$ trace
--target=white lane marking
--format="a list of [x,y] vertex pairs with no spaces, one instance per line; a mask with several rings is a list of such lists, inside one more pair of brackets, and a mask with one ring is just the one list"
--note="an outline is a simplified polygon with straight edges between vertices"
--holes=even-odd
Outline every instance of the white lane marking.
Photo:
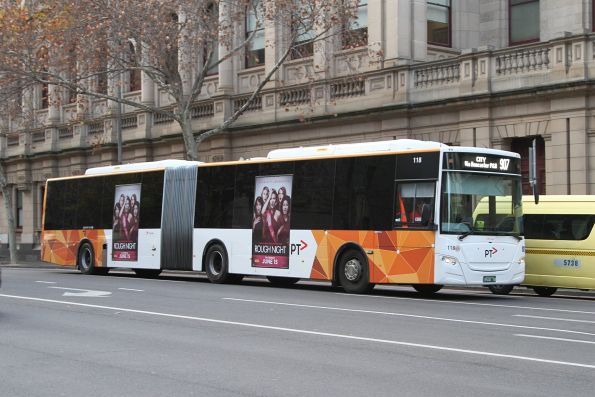
[[374,338],[364,337],[342,334],[330,333],[283,327],[271,326],[260,324],[231,321],[200,317],[148,311],[117,307],[81,303],[46,299],[31,297],[0,294],[0,297],[41,302],[108,310],[164,317],[198,321],[219,324],[231,325],[254,328],[310,335],[330,337],[343,339],[410,347],[467,354],[472,355],[502,358],[550,364],[595,369],[595,365],[589,364],[545,359],[533,357],[513,355],[481,351],[455,348],[443,346]]
[[471,302],[455,301],[447,301],[431,299],[415,298],[373,295],[363,295],[344,293],[337,293],[335,294],[353,297],[388,299],[403,300],[410,300],[418,302],[427,302],[445,304],[450,304],[471,305],[491,307],[499,307],[517,309],[521,309],[543,311],[563,312],[568,313],[591,314],[595,314],[593,311],[586,311],[563,309],[545,308],[513,305],[495,304]]
[[36,283],[49,284],[56,284],[56,282],[44,281],[35,281]]
[[557,321],[575,322],[580,323],[584,323],[595,324],[595,321],[585,320],[574,319],[562,318],[557,318],[541,316],[525,315],[515,314],[514,317],[521,317],[526,318],[541,319]]
[[64,292],[62,296],[83,297],[106,297],[112,294],[111,292],[105,291],[93,290],[73,288],[57,287],[48,287],[48,288],[64,290],[71,291],[77,291],[75,292]]
[[595,341],[591,341],[579,340],[563,338],[551,337],[533,335],[521,334],[515,334],[515,336],[531,338],[542,339],[561,341],[579,343],[591,344],[595,344]]
[[595,336],[595,333],[590,333],[586,332],[551,328],[538,327],[510,324],[468,320],[427,316],[393,312],[375,311],[359,309],[351,309],[345,308],[298,304],[281,302],[255,300],[232,298],[222,298],[222,300],[226,300],[243,302],[296,307],[320,309],[321,310],[328,310],[350,312],[382,315],[404,317],[423,319],[450,322],[474,324],[512,328],[528,329],[567,333],[584,335]]
[[139,292],[144,292],[144,290],[139,289],[123,288],[118,288],[118,290],[128,291]]

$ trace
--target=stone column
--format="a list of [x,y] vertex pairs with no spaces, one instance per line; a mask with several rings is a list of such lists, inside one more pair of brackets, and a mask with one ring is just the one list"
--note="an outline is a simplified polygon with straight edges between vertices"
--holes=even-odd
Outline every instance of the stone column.
[[386,19],[386,46],[385,57],[386,61],[385,66],[408,63],[413,60],[423,61],[426,57],[427,51],[427,24],[426,9],[427,5],[425,0],[400,0],[398,1],[387,1],[384,14]]
[[[180,37],[178,41],[178,71],[180,75],[182,87],[182,91],[184,95],[190,95],[194,79],[195,67],[198,62],[197,55],[192,46],[192,32],[185,29],[180,32]],[[185,24],[186,20],[186,15],[184,11],[180,10],[178,12],[178,19],[180,23]]]
[[58,124],[60,121],[60,108],[62,101],[61,90],[59,86],[52,84],[50,84],[48,88],[49,102],[47,124],[49,125]]
[[[265,17],[264,24],[265,48],[265,75],[269,73],[274,67],[277,62],[285,51],[287,47],[284,45],[281,32],[283,27],[273,19],[269,19]],[[265,0],[265,6],[266,8],[265,15],[275,15],[276,6],[274,0]],[[268,85],[271,87],[275,87],[281,78],[282,66],[271,78]]]
[[[77,118],[81,119],[85,119],[89,115],[90,109],[90,105],[89,96],[81,94],[77,94]],[[77,62],[77,71],[81,76],[86,74],[86,66],[81,62]],[[86,80],[79,83],[84,89],[88,89],[90,81]]]
[[[147,73],[143,70],[141,73],[141,103],[148,106],[152,106],[155,105],[155,85],[153,81]],[[147,46],[141,42],[139,51],[141,52],[142,65],[150,65]]]
[[370,67],[374,69],[380,69],[382,66],[383,55],[386,51],[386,45],[383,34],[385,26],[383,10],[385,6],[385,0],[372,0],[368,2],[368,47]]
[[[233,92],[233,63],[232,61],[233,57],[231,57],[220,63],[218,67],[218,75],[219,79],[218,84],[218,90],[222,93],[228,94]],[[230,5],[226,2],[219,2],[219,26],[226,30],[232,30],[231,12]],[[222,37],[227,35],[223,32],[220,32],[218,43],[218,48],[219,58],[222,59],[227,56],[229,56],[229,46],[235,45],[234,40],[232,39],[227,39],[228,43],[223,42]]]

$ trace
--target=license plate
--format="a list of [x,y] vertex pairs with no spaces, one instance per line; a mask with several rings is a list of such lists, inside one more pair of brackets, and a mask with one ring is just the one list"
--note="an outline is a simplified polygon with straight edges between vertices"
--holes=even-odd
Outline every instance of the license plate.
[[496,276],[483,276],[483,282],[485,283],[496,282]]

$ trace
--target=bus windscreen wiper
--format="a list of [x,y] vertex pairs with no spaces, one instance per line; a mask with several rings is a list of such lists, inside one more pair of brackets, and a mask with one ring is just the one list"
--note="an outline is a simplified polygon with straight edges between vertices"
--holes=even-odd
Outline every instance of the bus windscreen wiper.
[[461,241],[468,236],[474,233],[474,229],[473,227],[469,227],[471,228],[467,231],[463,233],[457,238]]

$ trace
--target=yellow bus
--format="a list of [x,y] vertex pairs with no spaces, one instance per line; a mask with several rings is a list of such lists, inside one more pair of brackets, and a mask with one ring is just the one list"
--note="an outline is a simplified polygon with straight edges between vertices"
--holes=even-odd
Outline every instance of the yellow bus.
[[[526,271],[523,285],[534,289],[537,294],[543,296],[550,296],[556,292],[557,288],[595,289],[595,234],[593,230],[595,219],[595,196],[583,195],[551,195],[540,197],[540,204],[535,204],[532,196],[523,196],[523,205],[524,233],[526,241]],[[512,289],[513,285],[494,285],[489,287],[492,292],[498,294],[508,294]]]

